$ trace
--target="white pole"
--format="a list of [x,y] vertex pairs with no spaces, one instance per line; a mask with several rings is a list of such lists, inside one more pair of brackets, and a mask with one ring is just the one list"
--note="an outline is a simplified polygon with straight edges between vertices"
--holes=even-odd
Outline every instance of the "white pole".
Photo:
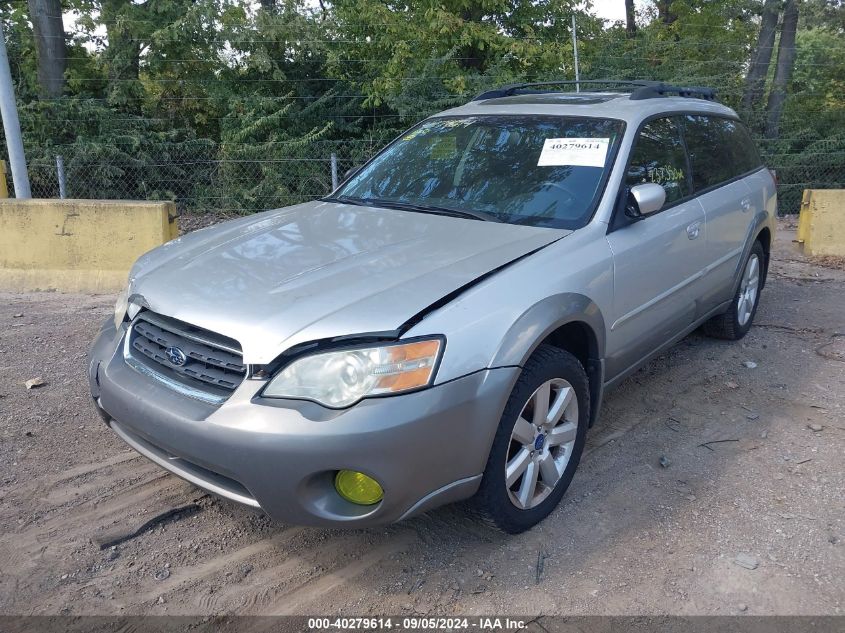
[[56,155],[57,177],[59,188],[59,195],[61,199],[66,199],[66,180],[63,157],[60,155]]
[[331,153],[330,157],[331,169],[331,173],[332,191],[336,190],[338,186],[338,176],[337,161],[337,157],[336,153]]
[[0,114],[2,118],[12,175],[15,197],[21,199],[31,199],[31,192],[27,171],[13,86],[2,26],[0,26]]
[[580,92],[580,80],[579,61],[576,30],[576,19],[574,13],[572,16],[572,41],[574,53],[575,74],[576,86],[576,92]]

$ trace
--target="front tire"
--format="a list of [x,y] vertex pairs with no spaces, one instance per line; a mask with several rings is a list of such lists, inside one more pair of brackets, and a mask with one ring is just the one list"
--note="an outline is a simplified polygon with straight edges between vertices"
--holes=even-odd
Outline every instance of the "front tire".
[[703,329],[705,334],[712,337],[728,340],[738,340],[744,337],[750,329],[759,303],[760,291],[763,287],[765,268],[765,254],[760,241],[755,241],[745,262],[737,291],[732,300],[730,308],[724,313],[716,316],[705,323]]
[[481,514],[503,531],[513,534],[523,532],[538,523],[554,510],[571,482],[583,451],[590,413],[588,380],[584,369],[578,360],[567,352],[548,345],[541,345],[527,361],[506,405],[496,433],[479,490],[474,501]]

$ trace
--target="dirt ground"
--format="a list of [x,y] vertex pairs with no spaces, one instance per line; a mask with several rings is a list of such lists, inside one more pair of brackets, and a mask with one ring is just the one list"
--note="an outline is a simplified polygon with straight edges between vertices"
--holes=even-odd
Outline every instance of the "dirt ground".
[[[845,585],[845,270],[809,264],[790,243],[795,234],[786,227],[778,237],[775,258],[754,328],[740,344],[716,341],[695,333],[642,369],[608,397],[575,480],[559,508],[540,526],[520,536],[505,536],[469,519],[461,506],[448,507],[392,527],[363,531],[321,530],[275,524],[253,512],[207,495],[129,451],[101,422],[90,405],[85,376],[86,350],[101,320],[111,312],[112,297],[51,294],[0,295],[0,614],[492,614],[843,614]],[[127,537],[163,512],[188,507],[111,548],[108,542]],[[40,376],[46,384],[27,391],[24,381]]]

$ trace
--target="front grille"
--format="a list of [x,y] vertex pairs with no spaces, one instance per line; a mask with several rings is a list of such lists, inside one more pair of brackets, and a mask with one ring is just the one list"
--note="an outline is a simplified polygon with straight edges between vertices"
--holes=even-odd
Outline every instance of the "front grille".
[[[141,312],[133,322],[129,330],[125,354],[131,365],[176,389],[212,402],[220,402],[230,395],[240,384],[246,375],[246,367],[243,362],[241,349],[236,341],[173,319],[150,312]],[[176,354],[177,363],[171,359],[175,350],[181,351],[182,357]],[[183,357],[183,364],[177,362]]]

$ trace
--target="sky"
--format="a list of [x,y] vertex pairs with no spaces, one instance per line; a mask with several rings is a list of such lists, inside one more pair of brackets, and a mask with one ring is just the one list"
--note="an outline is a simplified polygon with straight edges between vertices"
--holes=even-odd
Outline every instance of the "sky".
[[[593,0],[593,12],[600,17],[609,20],[614,20],[625,21],[625,5],[624,0]],[[645,2],[642,0],[636,0],[635,7],[639,10]]]

